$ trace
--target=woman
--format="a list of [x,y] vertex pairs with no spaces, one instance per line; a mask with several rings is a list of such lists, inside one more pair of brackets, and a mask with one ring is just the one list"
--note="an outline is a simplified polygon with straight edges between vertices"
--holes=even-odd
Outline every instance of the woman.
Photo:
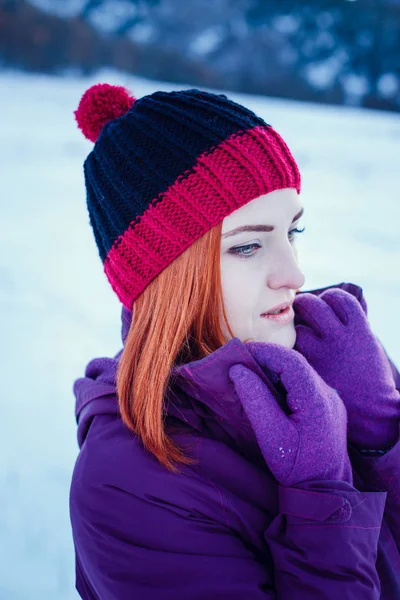
[[122,303],[122,350],[113,358],[94,359],[74,386],[80,451],[71,481],[70,510],[76,557],[76,588],[83,599],[197,600],[214,599],[400,599],[400,509],[399,375],[370,329],[361,288],[351,283],[300,294],[304,281],[294,244],[303,210],[300,200],[300,175],[295,159],[279,134],[255,114],[224,96],[194,90],[155,93],[137,100],[123,88],[100,83],[86,91],[75,114],[80,128],[95,145],[84,166],[90,220],[106,275]]

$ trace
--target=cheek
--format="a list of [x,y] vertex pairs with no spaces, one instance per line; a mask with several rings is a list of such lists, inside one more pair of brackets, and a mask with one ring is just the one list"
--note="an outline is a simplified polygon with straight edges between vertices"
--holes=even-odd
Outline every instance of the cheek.
[[232,270],[226,270],[221,279],[223,297],[226,310],[232,315],[240,314],[243,316],[246,314],[252,314],[257,296],[258,284],[254,277],[247,271],[246,273]]

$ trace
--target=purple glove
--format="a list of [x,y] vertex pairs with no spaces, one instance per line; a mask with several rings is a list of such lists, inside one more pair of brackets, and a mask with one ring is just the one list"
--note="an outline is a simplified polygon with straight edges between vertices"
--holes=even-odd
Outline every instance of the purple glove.
[[297,338],[295,347],[330,386],[337,390],[347,409],[348,421],[348,439],[356,448],[385,448],[395,444],[399,435],[400,407],[400,396],[396,388],[389,362],[380,343],[371,331],[367,318],[357,299],[352,294],[340,289],[329,289],[318,297],[308,293],[297,294],[294,302],[295,318]]
[[352,485],[352,468],[347,452],[346,430],[347,419],[345,406],[335,391],[330,388],[298,352],[276,344],[260,342],[249,342],[244,344],[250,351],[259,365],[279,374],[287,392],[287,403],[291,412],[289,416],[285,414],[268,388],[254,372],[240,364],[232,366],[229,371],[229,376],[255,433],[262,453],[272,473],[281,485],[290,486],[311,481],[344,481]]

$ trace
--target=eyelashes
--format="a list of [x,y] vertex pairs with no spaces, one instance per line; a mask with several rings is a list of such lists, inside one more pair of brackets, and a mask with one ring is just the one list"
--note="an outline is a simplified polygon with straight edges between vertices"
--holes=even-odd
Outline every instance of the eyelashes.
[[[261,244],[257,243],[234,247],[229,249],[228,253],[237,256],[241,259],[248,259],[253,257],[257,254],[257,250],[255,250],[250,254],[243,252],[247,249],[252,248],[261,248]],[[305,226],[301,229],[296,228],[289,231],[288,236],[290,242],[293,243],[298,235],[305,231],[306,227]]]
[[305,231],[306,227],[305,226],[301,229],[295,228],[289,232],[289,238],[291,242],[293,242],[297,236]]

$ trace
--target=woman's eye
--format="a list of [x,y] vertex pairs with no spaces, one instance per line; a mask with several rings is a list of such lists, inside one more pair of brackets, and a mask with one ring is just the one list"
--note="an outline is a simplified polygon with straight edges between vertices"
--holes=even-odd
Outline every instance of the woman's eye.
[[[237,256],[242,259],[248,259],[253,257],[257,254],[256,248],[261,248],[261,245],[257,243],[252,243],[254,244],[250,244],[242,246],[234,247],[229,250],[229,253]],[[288,237],[291,243],[294,242],[297,235],[304,232],[306,228],[304,227],[301,229],[296,228],[288,232]]]
[[288,236],[290,241],[294,241],[298,234],[300,234],[304,232],[306,228],[305,225],[301,230],[296,228],[290,231],[289,232]]
[[248,245],[231,248],[228,252],[232,254],[240,257],[241,258],[249,258],[253,257],[256,253],[255,251],[249,254],[246,250],[250,248],[261,247],[259,243],[254,243]]

